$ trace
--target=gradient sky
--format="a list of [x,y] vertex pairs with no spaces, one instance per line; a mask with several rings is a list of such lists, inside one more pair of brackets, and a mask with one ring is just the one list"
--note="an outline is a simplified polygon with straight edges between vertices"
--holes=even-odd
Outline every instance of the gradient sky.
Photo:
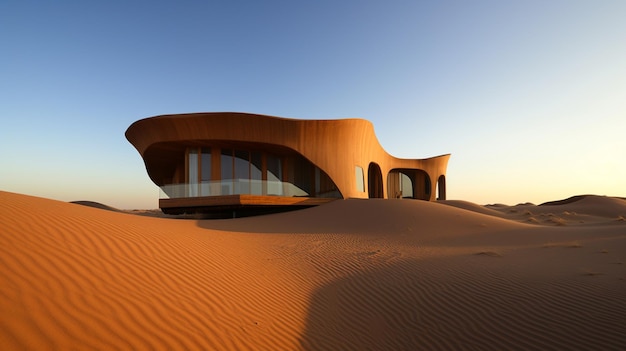
[[138,119],[162,114],[213,111],[240,111],[294,118],[319,119],[358,117],[372,121],[381,144],[393,156],[419,159],[451,152],[447,176],[448,198],[481,203],[545,202],[580,194],[626,196],[626,1],[557,0],[551,1],[204,1],[175,2],[143,1],[3,1],[0,7],[0,189],[62,200],[91,200],[122,208],[158,208],[158,189],[149,179],[140,156],[123,135],[127,127]]

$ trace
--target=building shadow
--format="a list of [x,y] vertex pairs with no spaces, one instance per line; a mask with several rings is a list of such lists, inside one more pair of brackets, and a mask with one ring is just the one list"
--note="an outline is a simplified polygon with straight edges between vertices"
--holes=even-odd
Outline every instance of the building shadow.
[[[226,219],[198,220],[198,226],[205,229],[236,232],[275,233],[297,233],[306,234],[329,233],[369,233],[382,232],[399,229],[385,221],[380,220],[381,216],[394,210],[394,206],[384,206],[395,204],[382,199],[365,200],[361,199],[350,199],[348,200],[339,200],[319,206],[291,211],[244,218]],[[414,212],[406,213],[406,221],[415,221]],[[368,212],[377,214],[371,217],[363,214]],[[401,228],[403,223],[398,224]]]
[[[425,260],[404,260],[382,265],[384,267],[351,274],[333,281],[315,291],[311,298],[304,331],[300,340],[300,347],[305,350],[506,350],[520,349],[529,350],[562,349],[619,349],[626,339],[619,326],[624,323],[622,297],[616,297],[593,300],[595,296],[601,296],[604,288],[587,286],[588,291],[571,292],[570,282],[563,284],[547,281],[540,283],[518,277],[513,279],[506,273],[483,272],[480,266],[467,265],[467,257]],[[376,253],[363,253],[362,260],[376,259]],[[494,259],[489,257],[471,256],[475,260]],[[606,310],[606,306],[613,306],[614,310]]]
[[423,326],[421,319],[420,282],[415,275],[403,273],[402,277],[398,277],[398,272],[404,271],[408,264],[400,264],[384,269],[360,273],[341,278],[326,285],[315,291],[310,302],[305,329],[301,340],[301,347],[305,350],[416,350],[429,343],[424,341]]

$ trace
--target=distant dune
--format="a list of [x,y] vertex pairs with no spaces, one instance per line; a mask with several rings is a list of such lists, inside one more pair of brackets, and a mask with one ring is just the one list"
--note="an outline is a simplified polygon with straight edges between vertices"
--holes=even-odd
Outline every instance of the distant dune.
[[72,201],[70,203],[100,209],[118,212],[121,212],[121,210],[115,208],[98,202],[90,201]]
[[626,213],[626,199],[622,198],[591,195],[585,195],[581,196],[576,196],[563,200],[544,203],[539,206],[545,207],[545,210],[549,210],[553,207],[557,208],[562,211],[577,212],[585,214],[611,218],[621,216]]
[[266,216],[221,220],[151,218],[112,210],[106,205],[82,202],[84,206],[0,191],[0,350],[90,349],[95,350],[195,349],[200,350],[404,350],[437,349],[499,350],[508,349],[582,349],[621,350],[626,344],[626,200],[592,195],[545,205],[481,206],[463,201],[428,202],[405,200],[339,200],[315,208]]

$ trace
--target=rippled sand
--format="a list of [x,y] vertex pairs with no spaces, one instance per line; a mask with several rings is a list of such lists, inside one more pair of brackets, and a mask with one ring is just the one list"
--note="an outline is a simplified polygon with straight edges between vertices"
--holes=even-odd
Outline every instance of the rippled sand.
[[339,200],[320,207],[280,214],[231,220],[205,220],[150,218],[0,191],[0,350],[92,349],[345,350],[482,349],[623,349],[626,342],[626,201],[618,198],[589,196],[551,205],[483,206],[457,200],[438,203],[404,200]]

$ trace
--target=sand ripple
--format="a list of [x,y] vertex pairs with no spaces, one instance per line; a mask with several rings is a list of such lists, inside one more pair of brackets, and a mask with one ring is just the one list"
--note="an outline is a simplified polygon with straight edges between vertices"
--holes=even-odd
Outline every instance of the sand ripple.
[[[0,191],[0,350],[86,349],[295,350],[535,349],[540,350],[585,349],[622,350],[626,344],[626,226],[618,224],[580,227],[554,227],[531,225],[439,204],[410,201],[345,201],[305,211],[231,221],[206,221],[147,218]],[[584,212],[580,201],[576,210]]]

